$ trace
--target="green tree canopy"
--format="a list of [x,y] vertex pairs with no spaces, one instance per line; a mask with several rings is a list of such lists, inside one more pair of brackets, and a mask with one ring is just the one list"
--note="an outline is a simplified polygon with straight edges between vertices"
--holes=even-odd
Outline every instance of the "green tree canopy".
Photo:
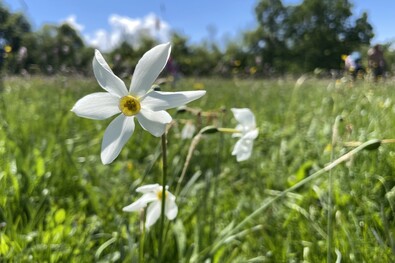
[[309,71],[318,67],[327,69],[338,68],[341,62],[341,55],[358,48],[364,44],[369,44],[374,35],[366,13],[356,19],[352,12],[352,4],[347,0],[304,0],[298,5],[284,6],[281,0],[260,0],[255,10],[258,23],[257,29],[246,34],[246,41],[251,51],[258,55],[262,56],[262,63],[282,72],[285,69],[297,69],[301,71]]
[[7,44],[11,46],[14,50],[18,50],[21,44],[22,39],[24,34],[31,32],[31,28],[30,24],[24,16],[23,14],[19,13],[10,13],[7,8],[3,6],[0,1],[0,37],[6,40]]

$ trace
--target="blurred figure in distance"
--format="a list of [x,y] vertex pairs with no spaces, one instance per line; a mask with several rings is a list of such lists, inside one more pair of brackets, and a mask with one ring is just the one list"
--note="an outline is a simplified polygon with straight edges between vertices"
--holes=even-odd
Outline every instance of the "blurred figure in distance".
[[382,46],[378,44],[376,44],[376,45],[369,49],[368,52],[368,64],[369,68],[373,74],[374,80],[376,81],[384,75],[385,63],[384,56],[382,48]]
[[349,73],[354,79],[358,76],[357,75],[364,72],[364,69],[361,62],[362,60],[362,58],[360,52],[355,51],[353,52],[345,58],[345,68],[348,74]]

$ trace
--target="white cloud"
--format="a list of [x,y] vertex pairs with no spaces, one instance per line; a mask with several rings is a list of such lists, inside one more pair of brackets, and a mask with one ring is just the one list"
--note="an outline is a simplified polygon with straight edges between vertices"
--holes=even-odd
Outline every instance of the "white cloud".
[[109,31],[101,29],[96,31],[93,35],[85,34],[84,37],[87,43],[87,44],[99,49],[104,52],[109,51],[117,47],[124,41],[128,42],[130,45],[134,46],[138,45],[140,38],[144,36],[149,36],[161,42],[169,41],[170,36],[170,26],[164,21],[159,19],[156,15],[151,13],[142,18],[131,18],[114,14],[109,16],[108,22],[111,28]]
[[[91,46],[96,47],[102,46],[104,44],[108,43],[108,33],[104,30],[97,30],[95,33],[94,37],[90,37],[89,35],[84,35],[84,38],[86,42],[87,43]],[[106,50],[109,48],[105,47],[105,51]]]
[[69,16],[65,19],[61,21],[61,23],[65,23],[69,25],[76,30],[81,32],[82,31],[83,31],[85,27],[84,25],[80,24],[76,21],[77,19],[76,20],[76,15],[71,15]]
[[133,46],[138,46],[141,37],[148,36],[160,42],[164,42],[169,41],[171,29],[168,23],[162,20],[154,14],[151,13],[142,18],[134,18],[113,14],[109,16],[108,21],[110,28],[108,31],[103,29],[96,30],[93,34],[83,33],[85,26],[77,22],[77,17],[73,14],[62,20],[60,23],[67,23],[78,32],[82,35],[84,40],[87,45],[97,48],[103,52],[110,51],[118,46],[125,41]]

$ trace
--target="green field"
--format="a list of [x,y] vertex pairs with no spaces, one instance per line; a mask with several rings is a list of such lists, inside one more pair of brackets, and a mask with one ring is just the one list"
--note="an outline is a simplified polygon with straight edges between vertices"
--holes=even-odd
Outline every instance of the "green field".
[[[190,90],[201,88],[207,90],[207,95],[187,106],[199,108],[205,112],[199,120],[191,113],[177,113],[174,109],[169,111],[175,121],[168,133],[168,183],[170,191],[174,193],[191,141],[179,138],[185,120],[198,121],[202,127],[210,125],[235,128],[236,123],[229,108],[249,107],[255,114],[260,133],[255,143],[252,158],[239,164],[231,152],[236,139],[227,134],[206,134],[197,145],[177,199],[179,210],[176,220],[166,223],[166,238],[163,262],[326,262],[328,247],[333,262],[341,256],[341,262],[395,262],[395,144],[383,143],[379,148],[361,151],[348,160],[274,202],[255,216],[235,233],[231,233],[235,226],[265,203],[352,149],[348,142],[364,142],[370,139],[395,139],[395,83],[388,80],[377,84],[359,80],[353,83],[330,80],[320,80],[310,77],[299,86],[294,79],[259,80],[243,79],[182,79],[174,89],[171,85],[163,85],[162,90]],[[77,99],[100,89],[94,78],[86,79],[75,77],[5,78],[0,99],[0,261],[21,262],[138,262],[142,255],[146,262],[157,262],[159,223],[146,232],[144,246],[140,244],[141,236],[139,214],[122,212],[122,208],[141,196],[134,190],[143,184],[161,183],[160,139],[152,136],[137,125],[135,132],[117,159],[111,165],[103,165],[100,160],[100,146],[104,131],[111,119],[99,122],[78,117],[70,111]],[[328,181],[330,172],[333,180],[333,198],[331,206],[328,197]],[[328,230],[328,207],[333,212]],[[333,243],[327,246],[328,236],[332,232]],[[343,117],[334,130],[335,118]],[[332,145],[333,130],[336,144]]]

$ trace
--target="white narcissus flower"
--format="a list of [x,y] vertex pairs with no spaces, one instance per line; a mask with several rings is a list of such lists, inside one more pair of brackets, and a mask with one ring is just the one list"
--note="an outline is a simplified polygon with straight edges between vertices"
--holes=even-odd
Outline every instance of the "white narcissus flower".
[[[149,185],[142,186],[136,189],[137,192],[143,193],[143,196],[133,203],[123,208],[123,211],[128,212],[138,212],[142,209],[146,207],[148,203],[150,203],[147,209],[145,225],[148,230],[159,218],[161,214],[162,203],[163,195],[163,187],[158,184],[151,184]],[[166,185],[165,202],[165,214],[168,219],[172,220],[176,217],[178,212],[178,208],[175,202],[175,196],[167,190],[168,188]]]
[[133,133],[135,128],[134,118],[136,117],[142,128],[146,130],[156,137],[163,135],[167,124],[171,122],[172,118],[165,110],[171,108],[178,107],[201,97],[205,94],[205,91],[165,92],[154,91],[150,88],[167,63],[171,50],[170,42],[156,46],[144,54],[137,64],[134,72],[129,90],[125,86],[124,82],[113,73],[100,52],[96,49],[93,61],[93,68],[94,74],[99,84],[106,92],[99,92],[87,95],[76,102],[72,110],[77,116],[98,120],[102,120],[110,117],[116,114],[119,114],[109,125],[105,131],[101,149],[101,159],[104,164],[109,164],[118,156],[121,150]]
[[235,155],[238,162],[246,160],[250,158],[252,151],[253,145],[253,141],[257,138],[259,131],[256,127],[255,117],[251,110],[247,108],[243,108],[239,109],[235,108],[231,108],[232,111],[236,120],[237,120],[238,124],[235,129],[240,132],[233,134],[233,137],[237,137],[241,138],[236,142],[231,155]]

